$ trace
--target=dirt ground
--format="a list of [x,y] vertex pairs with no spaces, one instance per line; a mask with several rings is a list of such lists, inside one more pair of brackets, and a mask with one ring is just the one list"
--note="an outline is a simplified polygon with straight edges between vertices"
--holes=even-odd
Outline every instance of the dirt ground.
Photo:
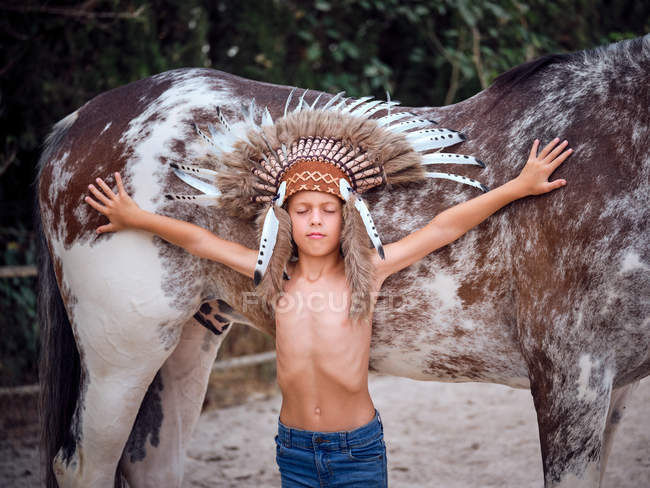
[[[382,417],[388,450],[389,484],[400,488],[438,486],[447,488],[486,487],[541,488],[543,481],[538,434],[531,396],[528,390],[516,390],[498,385],[470,383],[456,384],[420,382],[394,377],[370,376],[370,389],[374,402]],[[280,487],[280,480],[275,461],[274,438],[281,399],[276,389],[251,395],[246,402],[238,406],[208,409],[201,417],[189,448],[183,488]],[[648,417],[650,401],[650,379],[645,379],[635,392],[616,436],[603,488],[636,488],[650,486],[650,421]],[[11,424],[3,423],[0,435],[0,487],[22,488],[38,486],[37,430],[34,425],[14,419]]]
[[[543,484],[539,439],[532,399],[529,390],[517,390],[499,385],[474,383],[454,384],[423,382],[394,377],[370,376],[370,389],[373,400],[382,417],[387,448],[389,485],[401,488],[432,486],[449,488],[486,487],[540,488]],[[184,488],[205,487],[280,487],[280,480],[275,461],[275,446],[274,442],[281,399],[276,395],[255,400],[244,405],[205,413],[200,420],[188,452]],[[650,422],[648,418],[650,399],[650,380],[645,379],[635,392],[616,436],[603,488],[637,488],[650,486]]]

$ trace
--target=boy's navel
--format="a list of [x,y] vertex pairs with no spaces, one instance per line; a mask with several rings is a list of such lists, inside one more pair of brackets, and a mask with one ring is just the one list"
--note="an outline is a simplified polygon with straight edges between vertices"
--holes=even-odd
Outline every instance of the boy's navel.
[[316,407],[314,412],[315,412],[316,415],[320,415],[321,411],[319,407]]

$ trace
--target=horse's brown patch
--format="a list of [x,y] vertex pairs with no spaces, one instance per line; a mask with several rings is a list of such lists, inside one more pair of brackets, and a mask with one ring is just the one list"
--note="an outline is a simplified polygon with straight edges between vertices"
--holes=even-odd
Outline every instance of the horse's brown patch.
[[[95,211],[89,212],[83,222],[76,216],[78,207],[87,205],[82,199],[89,194],[87,185],[94,182],[95,178],[100,177],[112,182],[112,173],[117,171],[123,174],[127,162],[132,154],[133,148],[120,141],[131,120],[141,115],[144,109],[173,84],[169,77],[152,77],[100,94],[79,109],[77,118],[52,154],[51,160],[43,162],[39,184],[40,207],[55,217],[48,224],[56,235],[61,236],[64,245],[68,247],[83,236],[87,238],[93,236],[91,230],[107,222],[104,216]],[[73,175],[65,187],[57,189],[50,199],[50,187],[60,184],[57,180],[62,173],[69,173]],[[127,191],[132,191],[127,177],[125,184]]]

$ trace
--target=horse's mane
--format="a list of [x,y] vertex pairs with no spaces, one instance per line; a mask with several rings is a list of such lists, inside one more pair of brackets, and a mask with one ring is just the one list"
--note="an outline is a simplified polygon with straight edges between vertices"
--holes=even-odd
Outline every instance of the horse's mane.
[[640,60],[644,49],[650,53],[650,34],[643,37],[624,40],[610,45],[597,47],[587,50],[561,54],[552,54],[544,55],[515,67],[499,75],[487,89],[497,93],[491,107],[495,106],[506,96],[528,80],[542,72],[547,67],[553,65],[564,65],[569,66],[580,64],[584,66],[611,60],[619,61],[623,59],[628,60],[632,63]]

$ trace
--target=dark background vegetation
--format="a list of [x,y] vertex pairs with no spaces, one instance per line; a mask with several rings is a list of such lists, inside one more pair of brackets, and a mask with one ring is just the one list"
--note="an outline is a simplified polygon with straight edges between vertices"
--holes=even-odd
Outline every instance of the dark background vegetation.
[[[0,266],[35,264],[33,225],[33,185],[41,144],[53,124],[101,92],[173,68],[193,66],[209,67],[264,81],[336,92],[345,89],[350,96],[373,95],[384,98],[386,89],[403,104],[433,106],[454,103],[469,97],[486,87],[500,72],[544,54],[586,49],[650,32],[650,3],[636,0],[559,0],[555,1],[527,0],[433,0],[411,1],[387,0],[263,0],[162,0],[14,1],[0,0]],[[39,327],[35,315],[35,277],[0,278],[0,387],[35,382]],[[225,357],[273,348],[272,340],[249,330],[234,331],[223,348]]]

